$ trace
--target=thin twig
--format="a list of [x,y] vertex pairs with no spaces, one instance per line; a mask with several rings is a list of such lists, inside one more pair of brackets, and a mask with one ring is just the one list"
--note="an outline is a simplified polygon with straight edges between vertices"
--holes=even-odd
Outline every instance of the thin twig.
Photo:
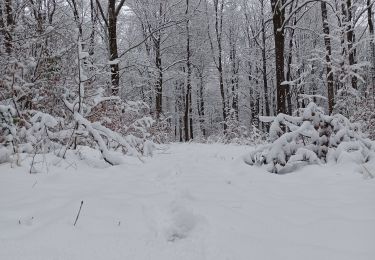
[[82,200],[80,206],[80,207],[77,215],[75,220],[74,225],[75,226],[77,222],[82,208],[83,202]]
[[365,164],[360,165],[364,168],[370,178],[374,178],[374,175],[370,172],[368,168],[363,165]]

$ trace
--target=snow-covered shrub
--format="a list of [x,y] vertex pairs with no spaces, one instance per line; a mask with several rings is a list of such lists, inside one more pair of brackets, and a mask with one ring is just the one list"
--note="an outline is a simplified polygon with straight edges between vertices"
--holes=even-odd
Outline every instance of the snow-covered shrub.
[[362,127],[361,129],[370,139],[375,140],[375,106],[374,101],[372,101],[368,99],[363,99],[357,106],[353,111],[354,112],[352,117],[359,121],[360,122]]
[[[119,99],[108,99],[107,101],[104,99],[100,102],[89,112],[94,116],[88,116],[87,119],[92,122],[93,126],[99,130],[102,135],[107,135],[106,140],[112,140],[115,142],[108,142],[109,148],[116,148],[121,143],[123,152],[131,155],[146,154],[150,154],[151,150],[149,148],[145,154],[144,150],[144,145],[146,141],[152,140],[151,128],[153,127],[154,121],[150,116],[149,107],[144,102],[136,101],[123,101]],[[120,143],[118,139],[124,139]],[[126,141],[127,145],[123,145]],[[112,133],[109,136],[108,133]],[[115,136],[117,138],[111,138]]]
[[15,123],[16,117],[16,113],[15,109],[10,106],[8,106],[0,105],[0,163],[2,163],[6,162],[10,160],[10,156],[15,149],[14,148],[14,142],[16,141],[17,135],[16,127],[14,123]]
[[[301,164],[318,164],[332,161],[334,162],[341,161],[347,154],[354,155],[351,157],[359,163],[367,162],[372,157],[374,157],[375,146],[373,142],[365,138],[361,132],[358,124],[352,123],[345,117],[341,114],[325,115],[323,109],[311,102],[308,106],[300,111],[300,116],[289,116],[281,113],[274,118],[269,118],[272,122],[270,129],[270,138],[272,143],[262,146],[251,153],[244,161],[251,165],[267,165],[269,172],[280,173],[291,171]],[[267,117],[262,119],[267,121]]]
[[30,152],[34,150],[37,153],[47,153],[57,146],[52,140],[56,133],[50,131],[59,124],[53,116],[42,112],[37,112],[29,119],[30,127],[24,131],[24,138],[27,144],[27,147],[29,147],[26,152]]
[[50,148],[54,145],[49,136],[53,136],[55,133],[50,130],[57,125],[56,119],[50,115],[41,112],[29,111],[23,111],[23,113],[18,116],[15,109],[11,106],[0,105],[0,144],[1,156],[0,163],[6,162],[11,160],[12,155],[20,153],[44,153],[51,150]]
[[207,138],[206,143],[210,144],[215,143],[234,144],[245,145],[256,145],[263,144],[267,138],[267,134],[263,132],[253,125],[252,125],[250,130],[243,126],[240,127],[240,135],[234,135],[233,132],[229,132],[232,134],[222,134],[218,135],[218,134],[211,135]]
[[338,113],[348,118],[351,118],[354,114],[358,107],[357,106],[362,102],[359,91],[348,86],[345,86],[337,91],[337,93],[335,99],[334,113]]
[[171,126],[169,117],[165,118],[166,117],[161,117],[154,123],[150,130],[151,135],[154,142],[159,144],[163,143],[167,143],[173,140],[174,135]]
[[241,124],[237,117],[236,119],[235,110],[231,109],[227,118],[226,123],[227,129],[226,127],[225,133],[212,135],[207,138],[207,143],[217,143],[232,144],[251,145],[260,144],[264,142],[266,135],[254,125],[250,125],[250,129],[247,127]]

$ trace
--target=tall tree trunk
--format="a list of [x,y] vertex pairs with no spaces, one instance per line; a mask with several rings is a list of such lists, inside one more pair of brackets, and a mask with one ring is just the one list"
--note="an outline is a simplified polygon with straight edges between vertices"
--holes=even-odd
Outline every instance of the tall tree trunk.
[[[288,51],[289,49],[288,56],[287,65],[286,80],[288,83],[286,91],[287,101],[287,111],[290,116],[292,113],[292,97],[291,99],[292,94],[291,91],[293,86],[290,82],[292,81],[291,69],[291,65],[293,60],[293,50],[294,44],[293,44],[295,29],[291,27],[289,35],[289,40]],[[294,28],[297,24],[297,20],[296,15],[293,20],[293,26]],[[291,4],[290,7],[289,11],[289,15],[291,15],[293,11],[293,4]],[[295,2],[295,6],[298,7],[298,0]]]
[[158,35],[155,41],[155,61],[157,72],[157,79],[155,85],[156,96],[155,100],[156,104],[156,118],[159,119],[162,113],[162,101],[163,97],[162,93],[163,81],[163,70],[162,66],[161,47],[161,39],[160,35]]
[[[155,63],[157,71],[157,78],[155,86],[156,95],[155,99],[156,105],[156,118],[160,120],[160,117],[163,112],[163,74],[162,59],[161,46],[162,42],[161,29],[159,29],[155,34],[153,37],[155,52]],[[162,16],[164,11],[163,8],[163,3],[161,0],[159,4],[159,9],[158,11],[160,20]]]
[[10,55],[12,52],[13,45],[12,44],[13,39],[12,32],[14,24],[14,16],[13,11],[12,0],[6,0],[4,1],[5,5],[5,24],[3,21],[2,7],[0,5],[0,10],[1,14],[0,19],[1,17],[1,21],[0,25],[3,32],[5,49],[7,54]]
[[[251,108],[251,113],[252,123],[255,127],[259,128],[259,107],[260,105],[259,100],[260,94],[258,90],[260,89],[259,85],[259,81],[257,77],[255,79],[255,86],[254,93],[252,93],[255,100],[252,105]],[[254,74],[258,75],[259,71],[258,67],[256,67],[256,73]]]
[[264,16],[264,0],[261,1],[261,2],[262,28],[262,67],[263,85],[264,103],[266,116],[270,116],[270,106],[269,101],[267,72],[267,66],[266,47],[266,31]]
[[214,0],[215,16],[215,25],[216,39],[218,47],[218,62],[217,67],[219,74],[219,81],[220,91],[222,102],[222,112],[224,124],[224,132],[226,131],[227,127],[226,121],[227,119],[227,109],[225,95],[224,83],[223,68],[223,62],[222,57],[223,53],[222,46],[222,38],[223,22],[224,0],[221,0],[221,2],[219,5],[219,0]]
[[119,93],[119,82],[120,78],[119,73],[118,48],[117,43],[117,23],[116,4],[116,0],[108,0],[108,29],[109,47],[110,61],[113,61],[110,63],[111,77],[111,87],[112,95],[118,95]]
[[[293,47],[293,43],[294,31],[293,28],[291,34],[290,32],[289,47],[288,45],[289,50],[287,64],[286,80],[288,83],[288,88],[291,89],[291,85],[293,85],[289,82],[292,81],[291,70],[291,66],[293,57],[292,53]],[[287,94],[287,108],[288,114],[290,114],[292,113],[291,94],[289,90],[286,94]]]
[[89,49],[89,55],[92,56],[94,55],[95,37],[95,33],[97,20],[97,13],[96,6],[94,2],[94,0],[90,0],[90,6],[91,24],[90,42]]
[[193,129],[192,110],[191,79],[191,62],[190,39],[190,21],[188,17],[189,15],[189,0],[186,0],[186,5],[185,16],[187,17],[186,26],[186,68],[187,72],[186,77],[187,75],[186,82],[186,89],[185,108],[184,121],[185,137],[185,141],[188,141],[193,138]]
[[284,50],[285,40],[283,24],[285,20],[285,11],[282,7],[283,1],[271,0],[271,5],[273,16],[273,25],[274,35],[275,53],[276,77],[277,99],[277,113],[286,113],[286,99],[288,85],[281,85],[284,81]]
[[204,92],[204,84],[203,73],[203,69],[202,67],[202,72],[198,67],[197,69],[197,76],[199,80],[199,87],[197,90],[197,104],[199,120],[200,127],[203,137],[207,136],[206,135],[205,124],[205,111]]
[[327,89],[328,103],[328,110],[330,115],[333,111],[334,103],[334,81],[333,79],[334,77],[332,69],[331,59],[332,51],[330,37],[330,30],[328,20],[327,7],[326,2],[322,1],[321,4],[321,10],[323,26],[324,40],[325,47],[326,51],[325,53],[326,65]]
[[238,81],[239,83],[238,74],[238,63],[236,49],[236,43],[234,37],[234,28],[230,28],[229,37],[230,53],[229,57],[231,65],[231,84],[232,90],[231,88],[232,94],[232,108],[234,111],[234,119],[238,121],[239,119],[238,95]]
[[367,8],[368,6],[367,13],[368,23],[370,38],[370,47],[371,55],[370,53],[371,59],[371,73],[370,78],[371,76],[371,82],[369,90],[369,94],[373,101],[373,105],[375,106],[375,44],[374,33],[373,14],[372,9],[373,3],[372,5],[371,0],[367,0]]
[[[355,55],[356,57],[356,48],[354,47],[355,41],[355,33],[354,31],[352,9],[353,8],[351,0],[346,0],[347,14],[347,39],[348,43],[349,61],[349,65],[352,66],[356,64]],[[351,79],[352,87],[357,90],[357,83],[358,79],[354,74]],[[353,71],[356,72],[356,70]]]

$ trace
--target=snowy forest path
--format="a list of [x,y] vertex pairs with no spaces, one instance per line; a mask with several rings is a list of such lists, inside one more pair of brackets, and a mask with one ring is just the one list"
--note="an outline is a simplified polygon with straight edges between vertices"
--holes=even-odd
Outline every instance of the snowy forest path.
[[[58,259],[195,259],[337,259],[350,259],[371,260],[375,254],[373,243],[375,239],[375,206],[373,202],[375,195],[375,181],[362,178],[354,164],[326,166],[308,166],[292,174],[280,175],[272,174],[261,168],[251,167],[243,162],[242,156],[250,151],[253,147],[215,144],[170,144],[142,162],[136,158],[128,158],[123,165],[109,167],[99,163],[101,159],[84,150],[79,160],[72,157],[66,162],[49,166],[49,173],[27,174],[27,167],[9,168],[0,164],[0,259],[51,259],[51,255]],[[75,228],[73,224],[81,201],[84,201],[81,213]],[[77,166],[70,167],[72,160]]]

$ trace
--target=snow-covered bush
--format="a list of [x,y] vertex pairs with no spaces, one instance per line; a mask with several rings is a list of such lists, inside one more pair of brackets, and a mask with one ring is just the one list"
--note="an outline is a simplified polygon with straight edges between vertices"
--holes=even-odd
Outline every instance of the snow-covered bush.
[[66,87],[62,99],[67,112],[64,117],[66,122],[65,127],[72,130],[71,136],[65,146],[67,147],[59,155],[64,157],[67,149],[72,148],[76,148],[78,144],[92,147],[100,151],[105,161],[112,165],[120,164],[123,161],[119,157],[114,155],[113,151],[118,151],[128,155],[138,156],[151,154],[153,146],[146,142],[151,139],[150,134],[150,129],[154,122],[150,116],[149,107],[143,102],[124,101],[117,95],[111,95],[98,85],[95,79],[98,72],[90,68],[95,66],[88,61],[89,53],[84,49],[85,43],[81,41],[81,36],[77,35],[77,62],[76,79],[74,83],[71,87]]
[[232,131],[228,131],[224,134],[217,135],[219,134],[210,135],[205,142],[209,144],[216,143],[232,144],[247,145],[256,145],[263,144],[267,138],[267,134],[263,132],[253,125],[252,125],[249,130],[248,128],[244,126],[240,126],[239,129],[239,135],[233,134],[236,133]]
[[50,115],[40,112],[30,111],[26,111],[18,116],[15,109],[11,106],[0,105],[0,162],[3,163],[11,160],[12,155],[20,153],[44,153],[50,151],[50,148],[55,144],[51,141],[50,136],[56,134],[50,131],[57,125],[56,119]]
[[253,124],[249,127],[244,126],[236,117],[235,110],[231,109],[227,118],[226,123],[227,129],[226,127],[225,133],[212,135],[207,138],[207,143],[216,143],[233,144],[250,145],[254,145],[264,143],[267,135],[254,125]]
[[16,126],[15,126],[14,122],[16,119],[16,113],[15,109],[10,106],[8,106],[0,105],[0,163],[3,163],[9,161],[12,151],[14,151],[14,142],[17,136]]
[[289,116],[284,114],[280,114],[273,118],[263,118],[263,122],[267,120],[272,121],[270,129],[270,135],[271,143],[261,146],[245,158],[245,162],[251,165],[261,165],[265,164],[270,172],[279,173],[287,172],[291,171],[300,165],[309,164],[318,164],[332,161],[333,162],[342,161],[350,154],[352,159],[359,163],[367,162],[372,157],[374,157],[375,146],[373,142],[365,138],[361,132],[358,124],[352,123],[345,117],[341,114],[325,115],[323,109],[311,102],[308,106],[300,111],[300,116]]
[[37,112],[30,118],[29,122],[30,124],[28,129],[23,132],[24,138],[28,147],[29,147],[25,152],[30,152],[34,150],[34,152],[39,153],[46,153],[50,151],[54,148],[60,146],[55,143],[50,139],[54,139],[57,133],[52,132],[51,130],[58,125],[57,120],[52,116],[48,114],[41,112]]
[[362,130],[371,140],[375,140],[375,106],[374,101],[372,101],[368,99],[363,99],[357,106],[353,111],[354,112],[352,117],[359,121],[360,122],[362,126]]
[[[107,142],[108,147],[114,149],[118,148],[120,142],[122,147],[123,152],[131,155],[150,154],[151,150],[147,147],[147,152],[144,151],[145,142],[152,140],[151,129],[155,121],[150,116],[149,107],[144,102],[136,101],[123,101],[119,99],[103,99],[89,112],[94,116],[87,116],[87,119],[92,122],[94,129],[98,129],[101,134],[106,136],[106,140],[113,140],[113,142]],[[123,139],[123,141],[119,142],[118,139]],[[115,136],[117,138],[111,138]]]
[[361,101],[361,96],[358,90],[353,89],[352,87],[346,86],[338,90],[335,99],[335,104],[333,112],[341,114],[347,118],[351,118],[354,114],[354,113],[357,109],[359,104],[361,104],[362,100]]
[[174,135],[171,126],[169,117],[165,118],[166,117],[162,116],[154,123],[150,130],[151,136],[152,136],[152,140],[156,143],[167,143],[173,140]]

